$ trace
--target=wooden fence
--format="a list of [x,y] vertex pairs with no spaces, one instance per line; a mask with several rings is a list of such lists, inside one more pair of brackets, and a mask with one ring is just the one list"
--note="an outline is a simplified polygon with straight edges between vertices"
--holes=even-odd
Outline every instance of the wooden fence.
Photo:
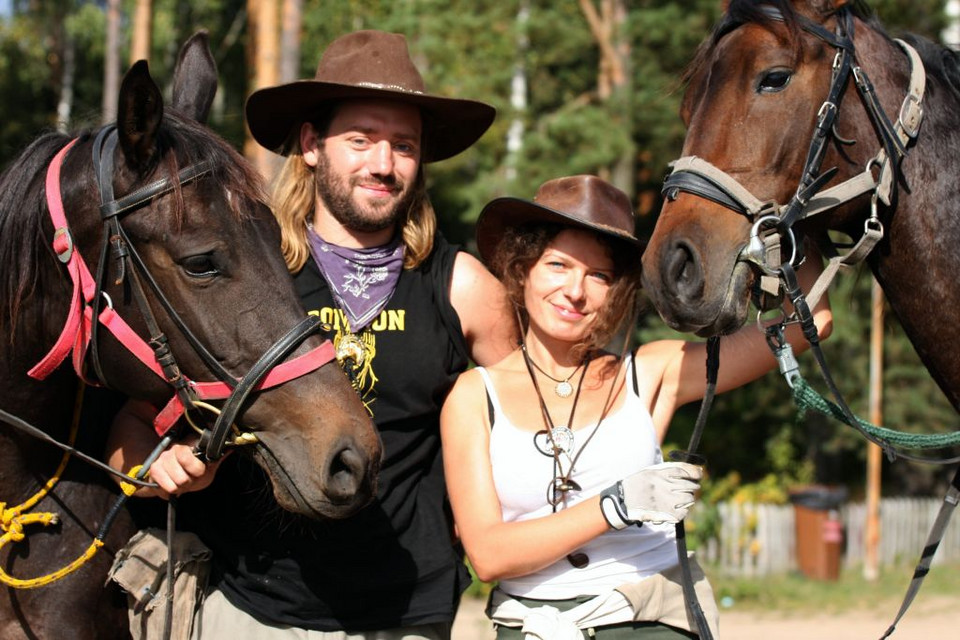
[[[727,502],[718,504],[720,520],[718,535],[698,550],[698,558],[728,575],[750,577],[789,572],[797,569],[795,507],[791,505],[775,505]],[[942,501],[936,498],[890,498],[880,500],[880,538],[878,557],[880,566],[913,564],[918,561]],[[840,560],[841,567],[862,565],[864,560],[866,508],[864,503],[849,503],[827,516],[842,521],[844,535]],[[934,559],[934,564],[960,561],[960,527],[958,514],[950,523]],[[802,534],[816,536],[822,532],[806,527]]]

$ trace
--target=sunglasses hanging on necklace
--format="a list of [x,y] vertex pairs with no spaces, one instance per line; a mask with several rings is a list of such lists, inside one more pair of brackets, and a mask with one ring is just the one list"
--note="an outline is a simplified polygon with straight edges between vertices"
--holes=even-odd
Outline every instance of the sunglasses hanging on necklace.
[[[574,454],[574,442],[573,421],[583,382],[591,361],[590,357],[586,359],[575,389],[575,394],[567,425],[555,426],[545,403],[533,369],[535,367],[542,372],[529,357],[524,345],[520,345],[526,365],[538,398],[546,429],[538,432],[534,435],[534,444],[539,452],[553,458],[553,478],[547,489],[547,500],[555,514],[559,505],[565,502],[566,496],[570,491],[580,491],[581,487],[572,477],[575,464],[579,456],[596,433],[610,408],[616,383],[617,375],[612,382],[599,419],[578,451]],[[583,552],[575,551],[565,557],[574,568],[581,569],[589,565],[589,556]],[[569,465],[564,474],[561,455],[568,461]]]

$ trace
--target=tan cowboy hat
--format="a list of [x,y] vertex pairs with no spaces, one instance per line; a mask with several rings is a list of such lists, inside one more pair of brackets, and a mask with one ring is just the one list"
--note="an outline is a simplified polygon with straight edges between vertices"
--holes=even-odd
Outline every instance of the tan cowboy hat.
[[344,35],[333,41],[323,53],[313,80],[303,80],[255,91],[246,102],[246,117],[253,137],[264,147],[281,153],[293,127],[317,114],[326,103],[347,99],[388,99],[419,106],[423,112],[424,135],[423,162],[431,162],[445,159],[460,153],[479,139],[492,123],[496,114],[495,107],[477,101],[447,98],[426,93],[423,80],[411,58],[404,35],[372,30],[363,30]]
[[490,265],[497,247],[506,229],[531,222],[544,222],[591,230],[628,243],[637,251],[638,257],[642,252],[644,245],[635,235],[635,217],[628,197],[621,191],[598,177],[590,175],[578,175],[546,181],[538,190],[533,201],[510,197],[497,198],[488,203],[481,212],[476,225],[476,236],[479,254],[485,263]]

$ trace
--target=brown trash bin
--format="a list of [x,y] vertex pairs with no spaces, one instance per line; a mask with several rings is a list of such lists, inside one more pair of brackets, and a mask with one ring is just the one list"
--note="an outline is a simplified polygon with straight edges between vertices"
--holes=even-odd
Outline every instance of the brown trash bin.
[[807,577],[815,580],[834,581],[839,578],[840,566],[844,537],[843,526],[839,516],[838,508],[846,499],[846,489],[818,486],[792,492],[789,499],[794,506],[795,522],[796,558],[799,570]]

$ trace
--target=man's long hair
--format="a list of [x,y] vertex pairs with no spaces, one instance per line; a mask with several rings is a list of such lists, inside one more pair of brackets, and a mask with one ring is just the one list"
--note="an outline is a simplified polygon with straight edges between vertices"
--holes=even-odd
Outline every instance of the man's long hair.
[[[300,271],[311,255],[307,234],[307,223],[313,220],[317,201],[315,169],[304,161],[299,141],[299,127],[295,127],[295,140],[291,142],[286,160],[276,180],[273,191],[273,212],[280,225],[282,237],[281,249],[289,271],[294,274]],[[405,246],[404,268],[411,269],[422,263],[431,253],[437,225],[436,215],[427,193],[424,169],[422,162],[418,169],[409,208],[399,214],[397,225],[401,229],[402,241]],[[328,127],[315,125],[321,138]]]

